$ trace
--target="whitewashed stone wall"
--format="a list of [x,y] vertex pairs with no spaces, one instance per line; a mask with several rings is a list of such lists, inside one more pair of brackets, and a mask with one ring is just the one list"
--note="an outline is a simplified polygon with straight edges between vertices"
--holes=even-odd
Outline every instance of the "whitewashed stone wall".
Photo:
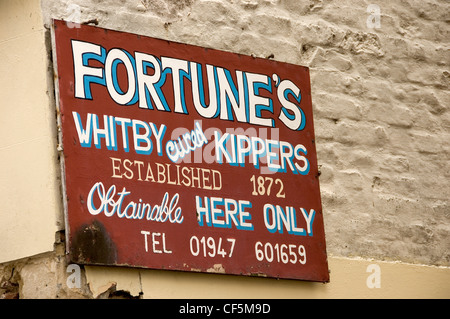
[[294,0],[136,0],[124,1],[74,0],[66,1],[42,0],[45,25],[49,28],[52,18],[94,23],[102,27],[297,64],[310,66],[318,157],[328,253],[332,256],[358,257],[436,265],[450,265],[450,115],[449,108],[450,56],[449,30],[450,3],[445,0],[372,1],[346,0],[335,1],[319,0],[302,1]]

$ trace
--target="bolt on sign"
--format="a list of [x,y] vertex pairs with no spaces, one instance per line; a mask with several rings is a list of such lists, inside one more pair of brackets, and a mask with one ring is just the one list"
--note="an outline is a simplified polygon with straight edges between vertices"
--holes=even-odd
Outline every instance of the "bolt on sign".
[[59,119],[68,256],[73,264],[108,265],[294,279],[325,282],[329,281],[322,209],[320,195],[313,123],[309,69],[301,66],[84,25],[74,26],[56,19],[53,24],[53,46]]

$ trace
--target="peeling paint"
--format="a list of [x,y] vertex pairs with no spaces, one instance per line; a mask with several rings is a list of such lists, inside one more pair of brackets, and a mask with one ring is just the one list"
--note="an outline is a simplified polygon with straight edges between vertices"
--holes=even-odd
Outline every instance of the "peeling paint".
[[205,271],[207,272],[214,273],[225,273],[225,269],[222,264],[214,264],[212,268],[209,268]]
[[190,271],[197,272],[202,272],[202,269],[196,268],[190,268]]

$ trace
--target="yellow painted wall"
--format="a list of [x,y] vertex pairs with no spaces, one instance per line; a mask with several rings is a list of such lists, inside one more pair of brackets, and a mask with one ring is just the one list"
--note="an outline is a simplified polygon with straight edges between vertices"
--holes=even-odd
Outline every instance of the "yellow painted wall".
[[[183,298],[223,298],[262,299],[266,298],[287,299],[320,298],[320,299],[345,298],[369,299],[376,298],[450,298],[450,269],[445,267],[434,267],[401,263],[333,257],[329,258],[330,278],[330,283],[319,283],[300,281],[212,274],[188,273],[169,271],[112,268],[108,267],[86,267],[86,273],[87,279],[94,296],[98,296],[107,290],[112,284],[116,284],[116,289],[128,291],[136,297],[141,291],[143,299],[166,298],[174,299]],[[371,265],[379,266],[378,270],[374,271]]]
[[58,178],[59,166],[56,153],[55,110],[51,102],[53,93],[48,78],[49,63],[39,1],[19,0],[1,0],[0,6],[0,177],[0,263],[52,250],[55,239],[55,233],[58,228],[57,223],[61,218],[60,182]]

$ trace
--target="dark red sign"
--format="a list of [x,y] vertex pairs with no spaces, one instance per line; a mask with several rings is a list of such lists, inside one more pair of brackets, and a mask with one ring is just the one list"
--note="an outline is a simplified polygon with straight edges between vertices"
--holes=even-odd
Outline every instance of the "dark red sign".
[[309,70],[305,67],[94,27],[54,21],[54,59],[62,135],[68,254],[72,263],[111,265],[297,279],[326,282],[329,278],[314,136]]

